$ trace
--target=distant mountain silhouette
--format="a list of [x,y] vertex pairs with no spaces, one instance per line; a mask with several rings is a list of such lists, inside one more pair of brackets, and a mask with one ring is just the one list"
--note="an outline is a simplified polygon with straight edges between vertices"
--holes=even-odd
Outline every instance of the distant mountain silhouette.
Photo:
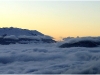
[[98,46],[97,42],[86,40],[82,41],[81,41],[73,43],[66,43],[61,45],[60,48],[64,48],[73,47],[98,47]]
[[0,28],[0,44],[6,45],[5,44],[7,45],[13,43],[11,44],[20,43],[21,44],[34,43],[32,42],[37,43],[41,43],[39,42],[46,43],[53,43],[57,41],[53,40],[53,38],[51,36],[45,35],[40,32],[36,30],[32,30],[17,28],[12,27],[8,28],[7,27],[3,28]]
[[96,47],[100,46],[100,37],[75,37],[77,38],[71,37],[72,38],[68,37],[63,39],[64,41],[64,43],[58,47],[63,48],[76,47]]

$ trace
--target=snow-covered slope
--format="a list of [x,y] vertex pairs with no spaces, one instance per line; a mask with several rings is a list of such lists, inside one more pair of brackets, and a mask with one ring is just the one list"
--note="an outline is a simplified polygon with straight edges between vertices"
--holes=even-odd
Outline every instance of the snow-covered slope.
[[36,30],[31,30],[18,28],[12,28],[14,27],[6,28],[8,27],[4,28],[0,28],[0,36],[5,35],[9,36],[10,35],[20,36],[21,35],[34,36],[41,35],[41,36],[45,35],[41,33]]
[[13,43],[11,44],[20,43],[22,44],[33,43],[33,42],[38,43],[42,42],[45,43],[43,42],[48,43],[52,43],[56,41],[54,40],[53,39],[51,36],[45,35],[41,33],[36,30],[30,30],[26,29],[16,28],[11,27],[9,28],[0,28],[0,44],[5,44],[3,45],[7,44],[6,45]]

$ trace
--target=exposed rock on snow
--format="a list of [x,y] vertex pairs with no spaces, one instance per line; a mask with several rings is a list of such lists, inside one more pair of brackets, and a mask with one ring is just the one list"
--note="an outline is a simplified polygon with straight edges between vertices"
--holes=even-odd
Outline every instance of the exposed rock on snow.
[[69,47],[98,47],[100,44],[100,37],[82,37],[72,38],[74,37],[71,38],[67,37],[69,38],[64,38],[63,44],[58,47],[64,48]]
[[89,41],[78,41],[80,42],[71,43],[67,43],[63,44],[60,46],[61,48],[70,47],[95,47],[99,46],[95,43],[97,42]]

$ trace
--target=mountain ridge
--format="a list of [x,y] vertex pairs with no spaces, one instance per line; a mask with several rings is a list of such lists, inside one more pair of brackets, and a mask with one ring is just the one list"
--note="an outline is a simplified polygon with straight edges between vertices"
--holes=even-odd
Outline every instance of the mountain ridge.
[[32,30],[19,28],[9,27],[10,28],[6,27],[3,27],[5,28],[0,28],[0,35],[5,35],[3,34],[9,35],[13,35],[17,36],[21,35],[34,36],[39,35],[43,36],[45,35],[40,32],[36,30]]
[[0,28],[0,44],[1,44],[5,45],[18,43],[23,44],[34,43],[32,42],[37,43],[41,43],[39,42],[46,43],[52,43],[56,42],[56,41],[52,39],[54,38],[48,35],[45,35],[42,33],[36,30],[31,30],[18,28],[9,27],[11,28],[4,27],[6,28]]

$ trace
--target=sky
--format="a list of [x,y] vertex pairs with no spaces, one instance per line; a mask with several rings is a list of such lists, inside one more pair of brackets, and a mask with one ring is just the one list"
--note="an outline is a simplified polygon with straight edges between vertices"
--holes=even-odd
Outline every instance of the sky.
[[15,27],[20,28],[33,30],[37,30],[43,33],[44,34],[49,35],[55,38],[55,39],[59,39],[63,37],[68,37],[87,36],[100,36],[100,1],[31,1],[33,0],[27,1],[29,0],[24,1],[18,0],[20,1],[2,1],[4,0],[0,1],[0,27]]

